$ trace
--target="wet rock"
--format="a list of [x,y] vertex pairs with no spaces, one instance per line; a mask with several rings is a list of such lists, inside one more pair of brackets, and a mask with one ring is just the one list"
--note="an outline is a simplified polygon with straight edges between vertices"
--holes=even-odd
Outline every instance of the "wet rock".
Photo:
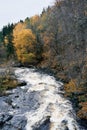
[[27,83],[23,81],[19,83],[18,86],[25,86]]
[[8,97],[8,99],[7,97],[5,101],[8,105],[12,105],[12,99]]
[[0,130],[25,130],[25,126],[27,122],[26,121],[25,119],[21,119],[21,117],[16,117],[18,118],[15,118],[11,121],[4,124],[4,125]]
[[5,114],[0,115],[0,127],[1,127],[7,122],[13,118],[13,116],[5,113]]
[[[28,85],[20,87],[18,87],[12,90],[12,94],[0,98],[1,107],[0,108],[0,113],[2,113],[0,117],[0,130],[49,130],[50,128],[50,124],[53,123],[53,125],[51,128],[51,130],[58,128],[58,130],[68,130],[72,128],[70,127],[74,128],[73,126],[73,122],[76,118],[73,116],[73,110],[71,104],[68,100],[63,97],[63,95],[59,94],[61,85],[60,83],[58,84],[55,79],[51,76],[43,74],[41,74],[37,72],[32,70],[32,69],[18,68],[15,73],[20,81],[25,81]],[[70,111],[71,115],[68,114]],[[9,113],[11,114],[6,114]]]
[[34,130],[49,130],[50,126],[50,117],[46,117],[48,118],[41,124],[40,123],[38,127],[33,129]]
[[25,127],[27,122],[26,118],[22,116],[23,117],[19,116],[15,116],[11,121],[12,122],[10,122],[14,129],[15,127],[16,129],[17,130],[25,130]]
[[19,95],[16,95],[15,98],[19,98]]
[[8,114],[7,114],[5,115],[4,116],[3,121],[5,122],[11,120],[13,116]]
[[3,119],[3,115],[0,115],[0,127],[4,124]]
[[67,123],[67,120],[63,120],[62,123],[64,125],[68,124]]
[[13,109],[18,108],[19,108],[16,103],[12,103],[12,107]]
[[63,120],[61,123],[63,124],[61,125],[63,128],[63,130],[69,130],[68,126],[67,125],[67,120]]
[[66,125],[64,130],[69,130],[69,129]]

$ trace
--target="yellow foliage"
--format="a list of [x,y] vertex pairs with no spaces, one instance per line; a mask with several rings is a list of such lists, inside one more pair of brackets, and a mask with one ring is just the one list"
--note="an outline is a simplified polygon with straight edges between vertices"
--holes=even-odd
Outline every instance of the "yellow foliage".
[[68,84],[67,82],[64,86],[65,92],[66,92],[65,96],[67,96],[71,94],[71,93],[78,92],[82,92],[83,91],[83,87],[77,85],[77,80],[75,79],[71,79]]
[[14,35],[14,41],[15,45],[14,43],[15,47],[17,46],[18,48],[18,46],[22,48],[24,47],[24,48],[29,46],[30,45],[31,45],[30,48],[32,45],[32,43],[34,43],[36,39],[35,36],[30,29],[23,29],[22,31],[18,33],[16,37]]
[[34,63],[35,62],[35,58],[36,58],[35,54],[31,53],[27,54],[23,54],[22,57],[23,55],[22,59],[22,63],[27,63],[25,62],[30,63]]
[[49,44],[51,41],[51,37],[47,36],[44,35],[43,38],[43,40],[45,44],[44,46],[49,45]]
[[76,80],[75,79],[71,79],[69,83],[64,85],[66,86],[64,87],[66,92],[71,92],[69,93],[73,92],[76,92],[77,86],[76,88],[77,84],[76,86]]
[[44,23],[47,19],[47,13],[44,13],[44,14],[41,19],[42,23]]
[[77,114],[78,116],[78,117],[82,118],[87,119],[87,102],[84,102],[80,103],[81,106],[82,107]]
[[38,23],[39,19],[39,15],[34,15],[36,16],[31,17],[30,21],[31,25],[34,25]]
[[43,31],[43,26],[41,25],[40,25],[36,28],[41,31],[42,29]]
[[20,21],[15,27],[13,31],[13,34],[15,38],[18,34],[20,32],[24,29],[26,28],[24,23],[20,23]]
[[[21,31],[17,31],[17,26],[15,30],[14,28],[14,34],[13,32],[14,39],[13,43],[14,41],[14,48],[15,46],[17,56],[19,61],[21,61],[23,63],[27,62],[28,63],[29,63],[34,60],[31,60],[36,58],[35,57],[35,50],[36,42],[36,38],[32,31],[30,30],[32,29],[25,29],[23,28],[19,30]],[[30,58],[32,57],[32,59]]]

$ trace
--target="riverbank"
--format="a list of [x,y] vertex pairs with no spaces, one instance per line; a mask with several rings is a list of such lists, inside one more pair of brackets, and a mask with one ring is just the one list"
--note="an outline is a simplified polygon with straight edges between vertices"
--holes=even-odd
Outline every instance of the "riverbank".
[[26,83],[20,82],[17,80],[14,74],[14,72],[15,68],[11,67],[0,67],[0,96],[4,96],[9,94],[8,90],[16,88],[16,87],[26,85]]
[[[63,90],[64,89],[65,92],[65,94],[64,94],[65,98],[69,99],[71,101],[74,109],[76,111],[76,114],[77,114],[78,120],[80,120],[78,121],[80,125],[84,127],[87,128],[87,119],[85,115],[86,115],[86,110],[83,107],[80,106],[81,101],[82,103],[84,103],[85,106],[84,96],[85,96],[84,90],[82,91],[82,89],[79,88],[79,89],[76,89],[75,86],[73,82],[71,82],[71,85],[70,84],[68,85],[68,83],[64,83],[64,88],[61,88]],[[23,83],[20,83],[17,80],[14,74],[14,70],[16,69],[14,67],[2,67],[2,68],[0,68],[0,77],[1,77],[1,81],[3,79],[3,86],[4,86],[4,89],[5,91],[3,91],[3,89],[2,90],[0,90],[1,91],[1,95],[6,95],[6,93],[5,92],[6,92],[6,90],[12,89],[12,88],[15,88],[22,85],[21,84],[23,84],[24,85],[25,83],[24,84]],[[50,76],[54,76],[57,79],[57,81],[62,81],[62,79],[59,78],[58,76],[56,76],[56,71],[54,71],[51,69],[50,68],[41,68],[41,67],[27,66],[31,68],[36,68],[36,70],[34,70],[43,74],[49,74]],[[72,85],[73,85],[74,89],[72,89]],[[81,91],[78,90],[80,89]],[[80,115],[78,113],[80,113]],[[71,88],[70,87],[71,86]],[[3,88],[3,87],[2,87]],[[3,91],[3,92],[2,92]],[[86,97],[85,97],[86,98]],[[83,101],[82,101],[83,100]],[[86,107],[86,106],[85,107]],[[84,115],[83,115],[84,114]]]
[[38,71],[35,69],[22,68],[18,68],[15,70],[15,74],[18,80],[20,81],[24,81],[28,84],[25,86],[21,87],[17,87],[17,89],[11,90],[12,94],[7,96],[1,97],[0,98],[1,107],[0,108],[0,124],[2,121],[2,126],[0,126],[0,128],[1,130],[12,129],[17,130],[17,129],[36,130],[51,130],[56,129],[61,130],[61,128],[65,130],[66,129],[75,130],[73,129],[80,130],[85,130],[81,128],[81,129],[76,120],[76,116],[74,110],[73,110],[71,102],[65,98],[64,97],[63,89],[62,91],[61,88],[63,85],[62,83],[56,80],[55,79],[51,74],[51,76],[42,72]]
[[[49,74],[51,76],[55,77],[57,81],[59,81],[63,83],[64,85],[65,86],[61,87],[62,91],[63,89],[65,93],[64,94],[65,98],[66,98],[72,102],[72,104],[77,116],[79,124],[82,126],[86,129],[87,127],[87,102],[86,104],[87,100],[87,89],[85,87],[81,86],[78,87],[76,84],[76,81],[74,80],[69,80],[69,79],[66,75],[66,78],[64,75],[64,78],[61,78],[60,72],[58,75],[58,71],[56,69],[52,69],[49,67],[50,68],[46,67],[42,67],[40,66],[34,67],[36,66],[30,66],[30,68],[36,68],[36,70],[34,70],[43,74]],[[28,65],[27,67],[29,67]],[[62,73],[63,75],[63,72]]]
[[42,71],[44,74],[44,72],[54,76],[57,80],[58,81],[59,81],[63,82],[64,86],[62,89],[64,89],[65,95],[64,93],[65,98],[66,98],[72,102],[72,104],[77,116],[79,124],[85,128],[86,130],[87,128],[87,88],[82,85],[77,86],[77,82],[76,80],[71,78],[70,80],[69,77],[66,75],[63,74],[66,72],[60,71],[62,72],[55,70],[57,69],[53,69],[49,67],[50,68],[43,67],[38,69],[40,70],[38,71]]

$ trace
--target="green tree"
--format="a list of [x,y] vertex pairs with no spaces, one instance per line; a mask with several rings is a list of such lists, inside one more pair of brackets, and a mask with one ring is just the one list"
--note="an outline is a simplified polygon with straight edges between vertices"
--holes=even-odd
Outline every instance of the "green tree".
[[12,24],[10,25],[9,23],[8,25],[3,27],[2,32],[2,39],[3,43],[6,48],[7,54],[7,58],[8,58],[14,55],[14,48],[12,40],[13,42],[13,33],[14,25]]

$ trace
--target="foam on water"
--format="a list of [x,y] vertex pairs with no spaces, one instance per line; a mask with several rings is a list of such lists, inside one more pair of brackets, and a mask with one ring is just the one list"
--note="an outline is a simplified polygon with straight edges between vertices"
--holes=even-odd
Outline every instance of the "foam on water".
[[[27,84],[25,88],[24,87],[22,88],[21,86],[21,89],[25,89],[26,87],[26,91],[25,96],[28,97],[30,93],[34,93],[34,94],[30,101],[29,100],[29,105],[30,103],[33,104],[33,103],[36,105],[31,105],[31,110],[30,108],[29,111],[27,106],[27,111],[24,112],[24,114],[27,119],[27,121],[26,130],[32,130],[36,127],[39,127],[49,116],[50,121],[50,125],[49,129],[52,130],[81,130],[78,125],[76,121],[76,116],[72,107],[71,102],[64,98],[62,93],[61,88],[63,85],[62,83],[56,81],[54,77],[49,75],[40,73],[35,71],[34,69],[18,68],[17,70],[16,68],[15,74],[19,80],[27,82]],[[34,96],[35,95],[37,96]],[[27,104],[28,106],[28,103]]]

